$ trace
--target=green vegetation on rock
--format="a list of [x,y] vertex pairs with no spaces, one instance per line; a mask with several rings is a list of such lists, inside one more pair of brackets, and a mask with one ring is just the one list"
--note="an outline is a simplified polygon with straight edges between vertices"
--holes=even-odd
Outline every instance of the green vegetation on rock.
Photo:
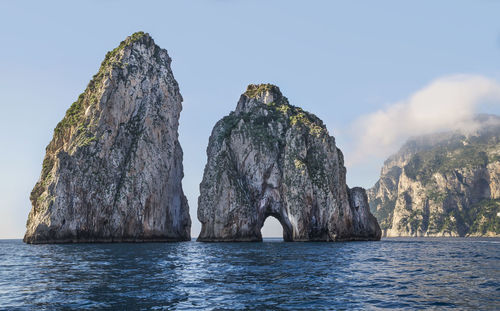
[[250,132],[249,136],[256,139],[262,143],[267,143],[271,147],[280,142],[281,138],[273,134],[273,130],[269,128],[278,122],[285,126],[285,130],[290,127],[294,127],[307,130],[308,134],[319,137],[323,134],[327,134],[327,130],[321,120],[314,115],[305,111],[298,107],[289,104],[288,99],[280,94],[279,88],[271,84],[266,84],[254,85],[252,84],[248,86],[247,90],[244,94],[250,98],[255,98],[264,92],[270,91],[275,93],[277,98],[272,103],[258,105],[247,112],[243,112],[238,114],[232,113],[221,120],[219,125],[223,128],[219,132],[218,141],[222,142],[225,138],[229,137],[240,121],[243,120],[245,130]]
[[54,160],[54,158],[50,156],[46,156],[43,161],[42,168],[41,179],[43,180],[47,178],[53,167],[55,163]]
[[446,198],[448,195],[448,193],[446,193],[438,191],[434,188],[431,188],[433,189],[427,191],[426,194],[427,198],[432,201],[436,203],[443,203]]
[[438,173],[448,173],[458,169],[479,167],[483,167],[487,165],[489,161],[484,144],[474,144],[462,145],[465,143],[459,142],[455,144],[437,146],[429,150],[422,151],[412,156],[408,162],[404,167],[404,171],[407,176],[412,179],[417,180],[425,184],[429,183],[432,179],[433,174]]
[[275,92],[279,92],[281,96],[281,94],[278,87],[274,85],[270,84],[261,84],[255,85],[256,84],[251,84],[247,86],[247,91],[243,94],[250,98],[254,98],[261,94],[262,94],[268,91]]
[[345,183],[345,170],[343,156],[322,122],[316,116],[290,104],[277,87],[269,84],[259,85],[250,85],[247,90],[240,98],[234,112],[220,120],[213,129],[207,149],[207,160],[198,203],[198,218],[202,224],[199,241],[248,241],[261,240],[260,230],[266,217],[275,216],[284,227],[284,240],[289,241],[379,240],[380,229],[376,220],[368,210],[365,190],[361,188],[349,189]]
[[[145,36],[144,32],[140,31],[135,33],[120,43],[118,47],[107,53],[98,71],[89,83],[85,91],[79,95],[78,99],[72,104],[66,112],[64,117],[57,125],[54,130],[54,138],[49,147],[55,150],[59,149],[64,142],[64,138],[72,135],[73,147],[84,147],[88,146],[98,138],[91,132],[91,125],[85,116],[85,112],[88,107],[92,105],[96,105],[102,94],[102,84],[105,77],[110,74],[111,70],[116,67],[122,68],[121,59],[121,51],[127,46],[131,45]],[[36,184],[30,196],[31,202],[37,202],[44,191],[51,176],[50,172],[55,163],[55,159],[48,155],[43,161],[41,177],[40,181]]]
[[85,146],[97,138],[94,137],[90,137],[85,133],[85,129],[88,124],[85,124],[85,111],[89,106],[97,103],[101,95],[100,91],[102,87],[102,83],[106,75],[110,75],[110,70],[113,66],[117,66],[121,67],[120,52],[127,46],[131,45],[146,35],[144,32],[140,31],[135,33],[120,43],[118,47],[107,53],[98,71],[89,83],[86,89],[70,107],[66,112],[65,116],[57,125],[54,131],[56,137],[62,137],[68,129],[80,126],[80,132],[86,137],[78,140],[82,141],[81,146]]
[[382,230],[389,229],[392,225],[393,216],[393,212],[396,200],[390,200],[383,202],[379,197],[372,202],[370,202],[370,206],[372,214],[379,220],[379,224]]
[[491,232],[498,234],[500,233],[500,218],[498,215],[500,212],[500,199],[492,200],[486,199],[472,206],[472,208],[468,210],[468,215],[470,218],[472,224],[469,231],[472,234],[483,235]]
[[[262,102],[238,112],[232,112],[219,121],[214,130],[216,134],[213,138],[220,144],[228,144],[230,136],[240,134],[246,138],[250,139],[256,148],[265,153],[274,150],[281,150],[286,144],[286,135],[291,131],[294,137],[301,137],[311,143],[323,135],[328,136],[328,131],[320,119],[298,107],[289,104],[288,99],[281,94],[278,87],[270,84],[263,84],[259,85],[249,85],[245,94],[249,101],[260,96],[265,92],[272,92],[274,101],[266,104]],[[313,145],[309,148],[305,157],[299,156],[299,151],[294,151],[289,144],[287,152],[291,167],[305,174],[307,173],[312,182],[319,188],[325,188],[330,184],[328,180],[329,176],[324,172],[325,154]],[[218,158],[217,162],[224,161]],[[227,153],[222,153],[227,157]]]
[[369,193],[370,204],[372,212],[377,218],[383,229],[391,236],[398,235],[456,235],[460,236],[477,235],[500,235],[498,194],[500,190],[499,176],[500,164],[500,117],[488,115],[476,117],[480,125],[472,132],[445,132],[411,138],[399,151],[385,161],[381,177]]

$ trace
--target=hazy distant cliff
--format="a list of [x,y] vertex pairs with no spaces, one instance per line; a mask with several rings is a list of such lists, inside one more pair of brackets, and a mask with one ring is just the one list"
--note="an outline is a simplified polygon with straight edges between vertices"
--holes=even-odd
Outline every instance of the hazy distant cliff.
[[385,161],[379,181],[368,192],[371,209],[379,221],[385,235],[390,236],[491,236],[500,235],[500,217],[496,215],[500,210],[500,117],[483,115],[476,118],[481,126],[477,129],[467,133],[457,132],[450,132],[424,136],[410,139],[400,150]]
[[361,188],[348,189],[345,180],[345,170],[343,156],[321,120],[298,107],[292,106],[275,85],[264,84],[260,85],[249,85],[247,91],[241,96],[235,111],[219,121],[213,129],[207,150],[208,159],[200,189],[198,217],[203,226],[198,241],[260,241],[262,237],[260,231],[267,216],[275,216],[284,228],[284,241],[380,240],[381,232],[376,220],[370,213],[365,191]]
[[53,138],[47,147],[40,178],[30,196],[33,207],[29,215],[24,241],[30,243],[79,242],[160,241],[190,240],[190,221],[187,201],[183,193],[181,182],[183,175],[182,159],[183,155],[177,132],[179,116],[182,108],[182,98],[170,67],[171,60],[166,50],[159,48],[148,34],[140,32],[129,37],[115,49],[107,54],[98,72],[78,99],[67,111],[65,116],[55,129]]

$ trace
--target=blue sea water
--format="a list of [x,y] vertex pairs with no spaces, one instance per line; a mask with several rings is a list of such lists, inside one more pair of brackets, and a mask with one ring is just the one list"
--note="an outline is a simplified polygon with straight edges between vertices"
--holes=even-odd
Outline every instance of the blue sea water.
[[268,239],[261,243],[198,243],[94,244],[27,245],[18,240],[0,240],[0,309],[13,310],[107,309],[112,310],[284,310],[428,309],[500,310],[500,239],[417,238],[413,239],[385,239],[379,242],[323,243],[284,243],[277,239]]

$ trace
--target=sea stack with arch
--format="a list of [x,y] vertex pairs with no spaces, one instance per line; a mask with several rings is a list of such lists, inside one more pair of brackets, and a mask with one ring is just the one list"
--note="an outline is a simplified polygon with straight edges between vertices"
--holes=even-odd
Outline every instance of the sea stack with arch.
[[290,105],[277,86],[269,84],[250,85],[238,102],[236,109],[217,123],[212,132],[207,150],[208,158],[200,188],[200,195],[198,203],[198,218],[202,224],[202,229],[197,241],[211,242],[234,241],[262,241],[261,229],[267,216],[277,217],[283,228],[284,241],[325,241],[380,240],[381,231],[376,219],[370,212],[365,190],[361,188],[349,189],[346,184],[346,172],[342,153],[336,146],[335,141],[319,118],[297,107]]

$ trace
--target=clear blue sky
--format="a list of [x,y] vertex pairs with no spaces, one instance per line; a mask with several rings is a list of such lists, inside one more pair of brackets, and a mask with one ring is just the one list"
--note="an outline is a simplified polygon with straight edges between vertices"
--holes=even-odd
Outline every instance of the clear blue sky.
[[[84,89],[106,54],[128,35],[139,30],[150,33],[158,45],[167,49],[173,60],[172,67],[184,98],[180,129],[180,141],[184,151],[185,176],[183,183],[190,205],[194,237],[200,232],[196,215],[198,189],[206,159],[205,150],[211,130],[216,121],[234,109],[239,96],[249,83],[269,82],[278,85],[292,103],[318,115],[326,124],[340,147],[350,145],[348,132],[352,123],[360,117],[404,99],[439,77],[455,74],[474,74],[500,81],[500,1],[292,1],[288,0],[246,1],[231,0],[205,1],[4,1],[0,2],[0,143],[0,238],[22,237],[27,216],[30,209],[29,194],[39,176],[43,157],[54,128],[70,105]],[[376,181],[383,159],[374,159],[362,165],[348,168],[348,185],[370,186]],[[487,106],[483,112],[497,112],[493,106]]]

